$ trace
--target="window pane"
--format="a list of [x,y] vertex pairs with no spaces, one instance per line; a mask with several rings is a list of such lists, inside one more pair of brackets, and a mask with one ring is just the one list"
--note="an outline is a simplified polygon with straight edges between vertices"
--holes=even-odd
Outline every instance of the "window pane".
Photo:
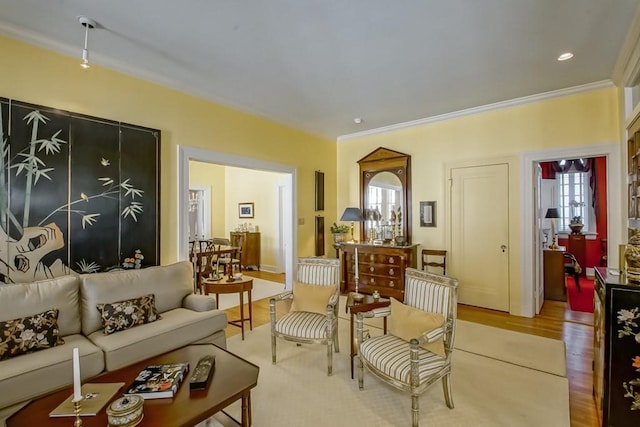
[[570,231],[569,224],[574,220],[585,224],[585,231],[588,231],[587,204],[589,201],[589,191],[588,186],[587,173],[581,172],[559,174],[559,210],[561,217],[559,220],[559,230],[568,232]]

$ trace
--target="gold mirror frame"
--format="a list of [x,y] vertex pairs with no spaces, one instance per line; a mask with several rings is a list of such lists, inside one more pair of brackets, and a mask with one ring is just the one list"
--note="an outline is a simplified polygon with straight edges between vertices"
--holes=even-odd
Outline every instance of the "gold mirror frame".
[[[411,156],[403,153],[380,147],[358,161],[360,169],[360,206],[364,216],[366,217],[366,210],[368,206],[367,191],[369,185],[376,175],[382,172],[390,172],[398,178],[402,186],[402,222],[401,226],[402,234],[405,238],[404,245],[411,245],[411,172],[410,168]],[[362,243],[369,241],[368,230],[366,230],[365,223],[361,222],[360,234]]]

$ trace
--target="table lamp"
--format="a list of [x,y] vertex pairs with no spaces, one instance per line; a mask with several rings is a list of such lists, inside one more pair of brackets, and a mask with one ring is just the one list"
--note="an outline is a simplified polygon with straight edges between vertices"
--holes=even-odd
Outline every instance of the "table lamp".
[[548,247],[551,249],[556,249],[559,247],[556,243],[556,219],[560,217],[559,212],[557,208],[549,208],[546,213],[545,218],[549,218],[551,221],[551,226],[552,242],[550,246]]
[[354,225],[355,221],[360,222],[364,220],[362,213],[359,208],[353,207],[347,207],[341,217],[339,221],[351,221],[351,238],[348,242],[355,242],[354,237]]

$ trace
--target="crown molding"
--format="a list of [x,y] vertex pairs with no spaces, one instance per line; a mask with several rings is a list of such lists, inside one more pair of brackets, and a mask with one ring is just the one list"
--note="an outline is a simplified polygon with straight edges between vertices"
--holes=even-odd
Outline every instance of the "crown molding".
[[355,133],[343,135],[337,138],[338,143],[347,141],[353,139],[411,128],[458,118],[512,107],[546,100],[561,97],[607,88],[614,87],[613,81],[609,80],[600,81],[538,94],[513,99],[461,110],[411,121],[400,123]]
[[640,83],[640,5],[638,5],[635,13],[614,67],[613,74],[613,81],[619,86],[633,87]]

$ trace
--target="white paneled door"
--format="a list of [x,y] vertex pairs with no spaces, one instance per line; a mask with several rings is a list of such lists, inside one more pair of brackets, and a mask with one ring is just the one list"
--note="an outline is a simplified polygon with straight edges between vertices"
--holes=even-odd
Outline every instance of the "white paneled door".
[[447,259],[448,274],[459,279],[459,303],[509,312],[509,227],[508,204],[509,173],[507,164],[487,165],[455,168],[451,169],[451,256]]

